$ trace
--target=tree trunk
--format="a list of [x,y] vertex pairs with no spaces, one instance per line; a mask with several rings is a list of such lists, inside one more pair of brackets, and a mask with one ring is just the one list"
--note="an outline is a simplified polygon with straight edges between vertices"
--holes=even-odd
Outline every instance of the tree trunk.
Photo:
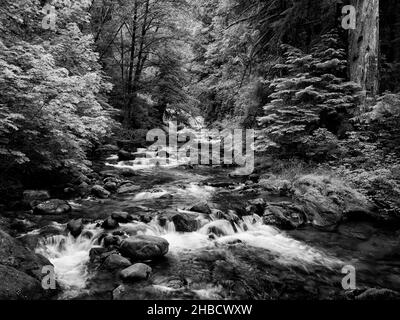
[[350,78],[353,81],[361,85],[362,89],[366,91],[368,95],[374,95],[378,93],[379,89],[379,0],[351,0],[352,5],[356,8],[357,15],[356,28],[355,30],[350,30],[349,39]]
[[150,0],[147,0],[146,4],[145,9],[142,27],[141,36],[138,55],[134,78],[133,83],[133,90],[135,94],[137,89],[137,88],[140,78],[142,70],[141,66],[143,58],[143,49],[146,36],[147,26],[147,21],[149,10],[149,6]]
[[135,0],[134,5],[134,15],[132,25],[132,32],[131,41],[130,56],[128,73],[127,88],[128,99],[125,108],[124,125],[129,128],[131,118],[134,99],[133,94],[133,83],[134,67],[134,63],[136,47],[136,35],[138,15],[138,4],[137,0]]
[[134,9],[134,16],[132,26],[131,46],[130,53],[130,59],[128,77],[128,84],[127,82],[128,89],[128,93],[131,94],[132,92],[133,87],[134,61],[135,57],[136,41],[137,20],[138,10],[138,5],[136,1],[135,0]]

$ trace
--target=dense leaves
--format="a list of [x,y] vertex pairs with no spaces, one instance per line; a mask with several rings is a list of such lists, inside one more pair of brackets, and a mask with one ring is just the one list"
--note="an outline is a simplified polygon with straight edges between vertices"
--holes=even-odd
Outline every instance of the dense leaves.
[[[81,11],[86,6],[76,6],[74,11],[67,10],[65,15],[62,10],[58,12],[59,21],[56,32],[41,30],[43,29],[31,30],[29,41],[22,39],[27,37],[16,35],[4,35],[0,40],[0,122],[0,164],[3,177],[9,172],[28,172],[39,170],[87,171],[89,163],[86,156],[88,150],[105,136],[109,130],[112,122],[108,111],[111,110],[100,96],[112,88],[104,79],[98,60],[98,56],[93,50],[93,40],[91,36],[83,34],[75,20],[80,20],[80,16],[87,17],[87,13]],[[34,21],[33,25],[39,25],[42,18],[40,4],[36,0],[18,4],[21,11],[27,5]],[[8,3],[3,9],[14,13],[15,6]],[[17,19],[15,30],[22,30]]]

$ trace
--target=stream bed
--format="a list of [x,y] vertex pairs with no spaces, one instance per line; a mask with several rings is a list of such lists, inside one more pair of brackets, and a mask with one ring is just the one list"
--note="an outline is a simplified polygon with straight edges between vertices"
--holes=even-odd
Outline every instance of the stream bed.
[[[86,223],[80,236],[76,238],[66,233],[43,237],[35,250],[54,263],[57,280],[62,289],[58,299],[298,299],[342,299],[348,294],[342,287],[342,268],[347,265],[355,266],[358,288],[387,288],[400,291],[399,234],[393,231],[383,231],[370,223],[350,223],[340,226],[336,232],[325,232],[309,227],[285,231],[263,224],[262,217],[252,213],[235,215],[250,199],[263,198],[270,202],[288,200],[262,193],[258,190],[245,185],[242,181],[230,178],[228,169],[204,167],[190,168],[183,166],[160,167],[141,165],[138,169],[133,162],[113,162],[106,164],[105,169],[117,172],[130,167],[136,174],[128,179],[141,188],[129,194],[118,195],[102,200],[91,198],[69,202],[74,209],[68,218],[83,218]],[[128,223],[121,223],[116,231],[126,235],[149,235],[161,237],[169,242],[169,252],[162,258],[148,263],[153,270],[149,279],[133,283],[123,283],[117,273],[91,266],[89,252],[94,248],[101,247],[104,231],[100,223],[113,213],[122,211],[134,215],[138,218]],[[192,232],[177,232],[173,222],[160,220],[160,215],[166,212],[189,214],[188,208],[201,201],[206,201],[213,210],[212,214],[196,214],[197,229]],[[64,231],[67,221],[53,221],[51,226]]]

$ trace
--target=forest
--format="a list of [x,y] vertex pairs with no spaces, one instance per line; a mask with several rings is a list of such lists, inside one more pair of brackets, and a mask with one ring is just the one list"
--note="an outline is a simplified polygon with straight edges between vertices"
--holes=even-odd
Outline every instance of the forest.
[[[399,237],[400,225],[400,1],[389,0],[0,0],[0,283],[0,300],[54,299],[143,300],[151,299],[338,300],[400,299]],[[212,155],[201,153],[197,162],[186,152],[178,159],[171,149],[181,147],[192,136],[191,150],[218,142]],[[236,161],[221,161],[220,144],[227,142],[224,155],[240,153],[254,163],[252,172],[244,173]],[[253,133],[252,150],[242,145],[241,132]],[[165,134],[164,146],[149,137],[154,130]],[[178,142],[172,143],[171,126],[178,134]]]

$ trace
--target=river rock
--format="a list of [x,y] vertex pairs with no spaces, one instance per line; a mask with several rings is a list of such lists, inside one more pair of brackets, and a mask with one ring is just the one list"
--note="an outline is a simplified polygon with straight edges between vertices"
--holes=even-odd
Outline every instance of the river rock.
[[211,214],[212,212],[207,202],[203,201],[204,202],[200,202],[191,207],[189,210],[195,212],[207,214]]
[[106,189],[99,185],[96,185],[92,187],[91,191],[92,195],[93,195],[99,198],[104,199],[108,198],[110,196],[110,192],[106,190]]
[[102,228],[108,230],[110,230],[115,229],[119,227],[119,223],[111,217],[108,217],[102,224]]
[[127,223],[132,221],[133,219],[131,215],[129,213],[125,212],[115,212],[111,214],[112,219],[113,219],[120,223]]
[[212,209],[212,214],[215,219],[220,220],[226,220],[232,223],[238,223],[240,220],[239,216],[237,215],[236,211],[232,210],[228,210],[226,213],[220,210],[216,209]]
[[33,251],[35,250],[41,239],[59,235],[65,234],[65,230],[62,228],[58,226],[54,225],[49,225],[42,227],[38,232],[32,233],[28,233],[18,238],[24,246]]
[[105,180],[105,178],[113,178],[118,179],[119,175],[117,170],[115,169],[113,170],[104,170],[99,173],[101,177],[102,176]]
[[46,291],[42,287],[40,281],[27,274],[16,269],[8,266],[0,265],[0,300],[37,300],[42,299],[46,297]]
[[103,239],[104,245],[105,247],[118,246],[120,243],[121,239],[117,236],[108,235]]
[[36,224],[32,222],[25,219],[24,220],[20,219],[16,219],[10,224],[10,228],[20,234],[22,233],[26,233],[33,230],[35,228]]
[[106,254],[111,251],[107,248],[103,247],[93,247],[89,252],[89,259],[90,263],[102,262],[107,256]]
[[101,146],[95,150],[97,151],[95,152],[102,154],[109,154],[113,153],[118,152],[119,149],[118,146],[114,145],[109,144]]
[[83,197],[87,196],[90,192],[90,187],[88,183],[84,182],[83,182],[77,187],[77,191],[80,196]]
[[176,231],[181,232],[193,232],[197,230],[198,229],[198,225],[196,220],[195,217],[185,213],[177,213],[171,217],[171,221],[174,223]]
[[266,204],[265,200],[261,198],[258,198],[253,200],[247,201],[249,202],[249,206],[246,207],[246,212],[249,214],[254,214],[254,213],[261,216],[263,215],[266,205]]
[[110,183],[114,183],[118,185],[122,182],[121,181],[119,177],[116,174],[112,176],[107,176],[104,178],[103,179],[103,183],[105,184]]
[[131,262],[127,259],[117,254],[110,254],[104,261],[102,265],[103,270],[104,269],[111,270],[123,269],[128,267],[131,266]]
[[131,281],[140,280],[146,280],[150,277],[152,270],[152,268],[145,264],[141,263],[137,263],[125,269],[120,272],[120,275],[122,279]]
[[212,214],[213,218],[217,220],[224,219],[225,219],[225,213],[222,211],[218,209],[211,209]]
[[81,237],[88,239],[92,239],[94,235],[93,232],[89,231],[90,230],[86,230],[81,233]]
[[280,196],[285,196],[289,195],[292,185],[292,183],[288,180],[282,179],[273,175],[269,175],[261,177],[258,183],[261,187],[273,194],[282,195]]
[[343,181],[325,176],[308,175],[298,178],[293,185],[293,190],[294,198],[301,203],[309,221],[316,227],[329,230],[337,226],[343,218],[350,218],[353,214],[358,216],[363,215],[367,217],[373,216],[374,207],[365,196],[352,188],[346,185]]
[[25,190],[23,193],[23,199],[25,203],[28,203],[33,207],[39,203],[50,199],[50,195],[48,191],[44,190]]
[[260,175],[255,173],[254,173],[249,176],[249,180],[253,181],[254,183],[258,183],[260,179]]
[[210,223],[206,226],[208,235],[209,234],[214,234],[214,235],[219,237],[233,234],[235,231],[231,222],[226,220],[217,220]]
[[138,173],[134,170],[130,168],[123,168],[119,170],[119,174],[124,177],[126,178],[135,177],[133,176],[138,176]]
[[82,220],[83,219],[77,219],[75,220],[71,220],[67,225],[67,229],[71,234],[73,237],[77,238],[81,233],[84,227]]
[[135,261],[142,261],[153,260],[161,257],[168,253],[169,245],[168,241],[160,237],[151,236],[145,235],[137,235],[139,236],[134,236],[122,241],[119,250],[122,255]]
[[135,155],[131,153],[121,149],[118,153],[118,157],[120,161],[128,161],[133,160],[135,159]]
[[67,201],[55,199],[54,199],[38,204],[35,208],[34,207],[33,214],[38,215],[60,215],[68,213],[72,210],[71,206],[69,205]]
[[263,216],[263,220],[264,224],[277,226],[281,229],[295,229],[306,223],[307,220],[302,208],[299,206],[292,203],[286,202],[281,202],[267,205]]
[[365,291],[361,294],[357,296],[356,295],[356,300],[397,300],[400,298],[400,294],[397,292],[392,290],[386,289],[382,289],[370,288]]
[[141,187],[136,185],[130,184],[125,184],[118,188],[117,193],[120,194],[127,194],[136,192],[141,189]]
[[116,182],[115,182],[110,181],[106,182],[104,186],[107,191],[113,192],[117,190],[118,186]]
[[18,240],[13,238],[2,230],[0,228],[0,265],[16,269],[38,280],[41,280],[43,276],[42,271],[43,266],[50,266],[52,265],[49,260],[42,256],[34,253],[34,252],[28,249]]
[[126,289],[125,285],[120,285],[115,289],[113,290],[112,295],[113,300],[122,300],[122,298],[126,292],[127,291],[127,287]]

